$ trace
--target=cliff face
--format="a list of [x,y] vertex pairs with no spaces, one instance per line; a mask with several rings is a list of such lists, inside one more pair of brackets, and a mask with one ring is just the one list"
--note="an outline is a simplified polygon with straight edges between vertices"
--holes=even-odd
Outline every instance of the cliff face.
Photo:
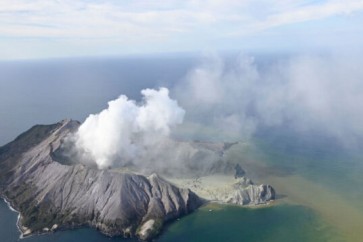
[[220,199],[227,203],[239,205],[254,205],[265,204],[270,201],[275,199],[275,190],[269,185],[264,184],[258,185],[253,184],[251,180],[243,176],[243,177],[237,179],[238,181],[231,186],[231,190],[228,195]]
[[98,229],[108,235],[136,236],[145,240],[152,238],[159,232],[164,222],[175,219],[192,211],[202,204],[202,200],[188,189],[180,189],[155,174],[147,177],[130,173],[121,173],[104,170],[93,169],[80,164],[69,166],[58,163],[52,157],[53,152],[60,147],[62,139],[68,134],[78,128],[79,122],[66,120],[54,125],[35,126],[7,145],[0,148],[0,191],[21,214],[20,227],[25,233],[43,232],[60,228],[69,228],[87,225]]

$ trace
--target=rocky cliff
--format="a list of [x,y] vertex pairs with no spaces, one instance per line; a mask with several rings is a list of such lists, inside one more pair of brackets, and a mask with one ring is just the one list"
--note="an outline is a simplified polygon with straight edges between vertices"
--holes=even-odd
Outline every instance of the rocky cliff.
[[228,195],[220,199],[226,203],[240,205],[254,205],[265,204],[270,201],[275,199],[275,190],[269,185],[264,184],[258,185],[253,184],[251,180],[245,177],[240,177],[242,178],[237,178],[237,182],[236,182],[231,186],[231,190]]
[[158,233],[164,223],[177,218],[192,211],[202,204],[202,200],[188,189],[180,189],[154,174],[147,177],[130,173],[124,173],[93,169],[80,164],[69,166],[55,161],[52,156],[54,150],[59,148],[62,140],[68,134],[78,128],[79,123],[71,120],[66,120],[53,125],[38,125],[21,135],[12,142],[0,148],[0,192],[21,214],[19,227],[26,234],[83,226],[91,226],[110,236],[120,235],[126,237],[136,236],[144,240],[150,239]]

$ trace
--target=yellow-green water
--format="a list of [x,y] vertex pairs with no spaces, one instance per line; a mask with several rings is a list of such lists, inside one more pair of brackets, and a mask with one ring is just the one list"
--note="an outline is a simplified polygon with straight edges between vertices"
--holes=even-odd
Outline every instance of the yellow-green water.
[[214,205],[201,208],[198,212],[184,218],[168,227],[165,232],[159,239],[159,241],[221,241],[227,241],[231,242],[246,241],[272,242],[283,241],[339,241],[338,236],[332,228],[321,220],[311,209],[302,206],[281,204],[273,206],[257,208],[259,209],[244,208],[233,206]]
[[279,152],[275,150],[270,150],[269,147],[263,146],[264,150],[256,149],[256,146],[249,144],[243,144],[230,152],[231,158],[240,160],[250,175],[260,182],[269,183],[277,190],[279,199],[274,203],[280,204],[293,205],[298,205],[310,209],[322,222],[334,232],[334,237],[329,239],[329,241],[346,241],[357,242],[362,241],[363,235],[363,207],[361,203],[363,179],[361,175],[363,170],[359,158],[352,161],[350,156],[343,156],[338,159],[326,155],[321,159],[317,156],[312,157],[308,155],[285,152]]
[[315,182],[310,181],[298,175],[293,176],[281,177],[270,177],[269,182],[282,194],[287,196],[281,200],[285,200],[288,204],[298,204],[310,208],[314,211],[326,222],[336,229],[342,241],[353,241],[357,242],[362,241],[363,231],[362,232],[363,224],[363,211],[356,207],[349,200],[345,199],[343,195],[333,190],[327,188]]

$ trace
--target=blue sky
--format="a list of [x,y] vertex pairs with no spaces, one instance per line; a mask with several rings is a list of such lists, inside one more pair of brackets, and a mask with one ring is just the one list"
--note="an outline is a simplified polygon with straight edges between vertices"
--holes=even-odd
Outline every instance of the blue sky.
[[125,55],[193,51],[241,50],[248,51],[281,51],[346,49],[354,51],[363,47],[363,0],[328,0],[324,1],[304,0],[206,0],[202,1],[190,0],[154,0],[125,0],[121,1],[111,0],[76,0],[2,0],[0,4],[0,59],[26,59],[60,57]]

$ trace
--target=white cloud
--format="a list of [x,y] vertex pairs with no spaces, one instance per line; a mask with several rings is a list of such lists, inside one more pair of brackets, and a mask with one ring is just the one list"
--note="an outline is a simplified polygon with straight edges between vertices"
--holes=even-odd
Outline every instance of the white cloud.
[[13,39],[21,41],[25,39],[50,39],[54,41],[72,40],[74,42],[81,40],[102,40],[104,45],[109,45],[111,41],[115,41],[126,49],[137,49],[141,45],[158,45],[155,50],[170,45],[177,51],[188,47],[186,41],[193,47],[201,47],[205,45],[216,47],[218,40],[230,41],[230,38],[243,38],[247,36],[255,36],[269,29],[290,24],[323,19],[336,16],[354,13],[363,10],[363,2],[351,0],[344,1],[332,0],[320,2],[301,0],[295,1],[291,0],[277,1],[263,0],[259,1],[249,0],[238,1],[234,0],[215,0],[199,1],[195,0],[177,1],[121,1],[71,1],[67,0],[61,1],[51,0],[47,1],[35,0],[31,1],[15,0],[10,1],[2,0],[0,4],[0,36],[4,39]]
[[283,25],[291,24],[308,21],[316,20],[330,17],[338,15],[343,15],[350,14],[354,12],[363,10],[363,1],[356,1],[333,1],[327,2],[323,4],[313,5],[308,5],[292,9],[288,10],[290,11],[275,13],[277,14],[268,15],[264,21],[257,22],[251,26],[255,29],[259,31],[270,28]]
[[[146,31],[144,35],[148,36],[155,32],[167,35],[176,30],[189,32],[196,28],[207,27],[211,24],[233,24],[232,28],[244,27],[249,28],[259,27],[260,29],[298,22],[323,18],[339,14],[351,13],[363,9],[363,1],[328,1],[322,4],[304,4],[304,1],[246,1],[227,1],[211,0],[202,2],[191,0],[181,4],[176,1],[170,1],[169,4],[159,1],[144,1],[130,2],[125,4],[112,1],[99,1],[95,2],[77,1],[29,1],[14,0],[12,1],[0,1],[1,35],[31,37],[62,37],[66,38],[75,37],[95,37],[104,38],[123,37],[127,34],[140,34]],[[257,9],[263,5],[264,9]]]

